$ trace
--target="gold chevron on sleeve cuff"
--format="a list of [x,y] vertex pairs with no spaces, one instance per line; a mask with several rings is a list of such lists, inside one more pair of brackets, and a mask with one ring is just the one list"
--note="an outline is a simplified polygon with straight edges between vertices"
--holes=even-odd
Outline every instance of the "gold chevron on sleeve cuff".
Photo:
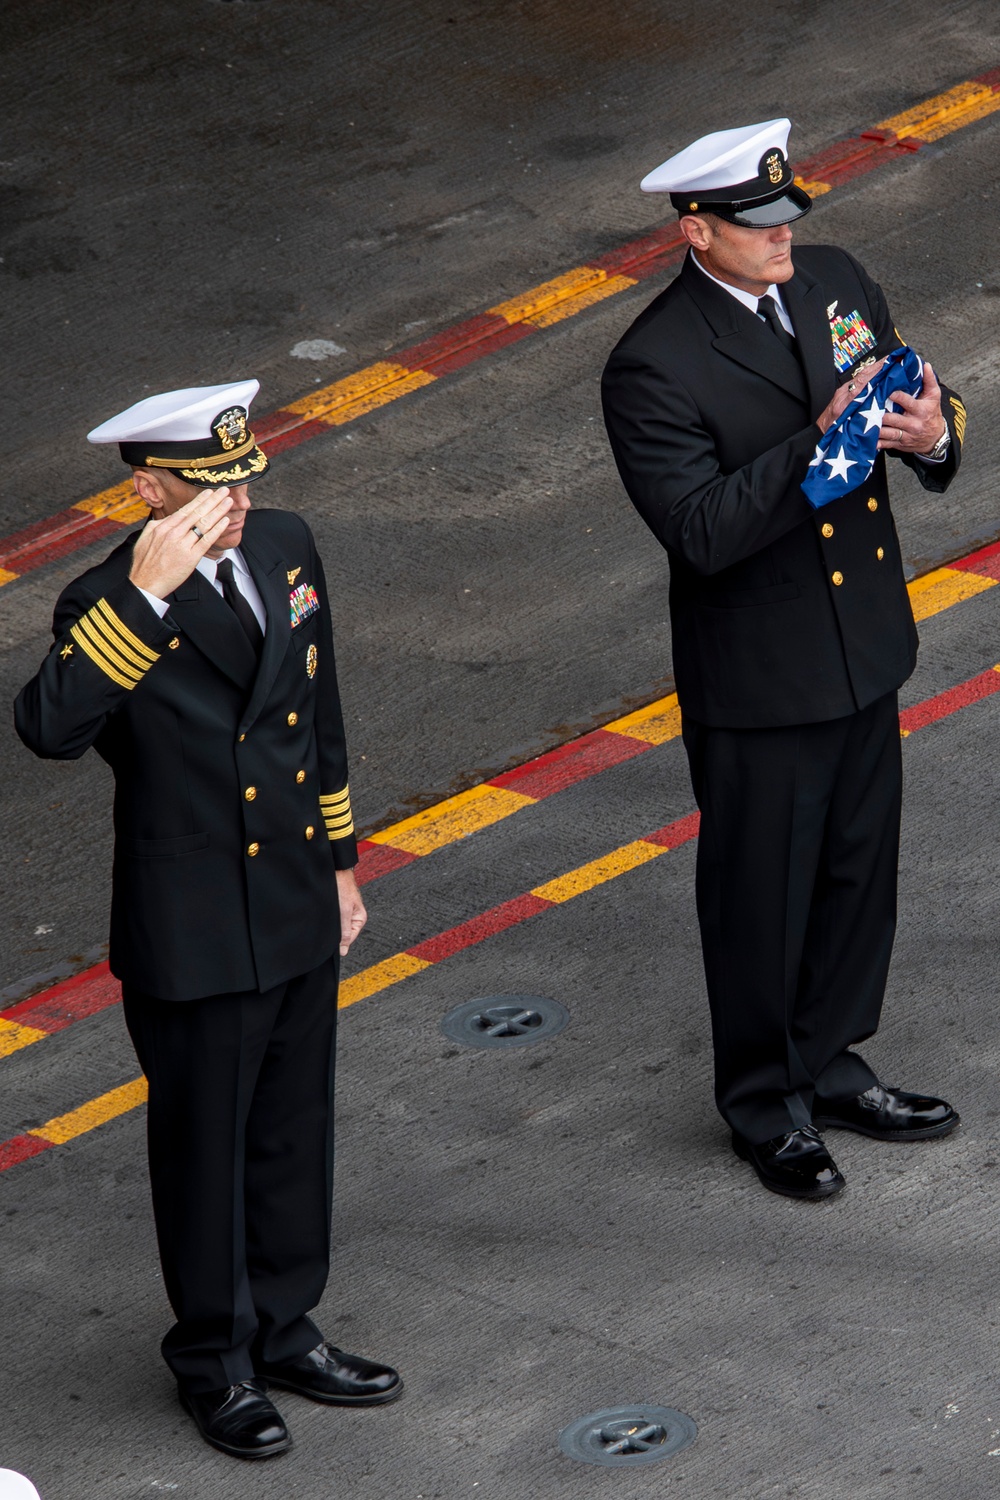
[[952,395],[949,399],[954,412],[954,421],[956,434],[960,444],[964,443],[967,415],[966,409],[959,398]]
[[101,599],[71,628],[70,635],[92,661],[116,684],[131,691],[159,658],[159,654],[144,644],[121,620],[105,600]]
[[319,802],[329,839],[334,840],[353,834],[354,827],[350,801],[349,787],[345,787],[340,791],[319,796]]

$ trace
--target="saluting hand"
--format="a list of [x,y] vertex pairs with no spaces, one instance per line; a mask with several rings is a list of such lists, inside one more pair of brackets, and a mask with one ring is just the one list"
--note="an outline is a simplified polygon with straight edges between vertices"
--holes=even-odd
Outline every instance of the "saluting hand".
[[229,512],[233,504],[229,488],[200,490],[191,501],[169,515],[151,517],[136,541],[129,575],[132,582],[162,600],[186,580],[229,524]]
[[367,914],[353,870],[336,870],[341,926],[340,957],[346,956],[353,942],[366,924]]
[[921,455],[929,453],[947,428],[941,407],[941,390],[931,365],[925,361],[923,368],[923,382],[920,395],[915,397],[903,391],[893,392],[891,404],[896,410],[887,408],[883,416],[878,448]]

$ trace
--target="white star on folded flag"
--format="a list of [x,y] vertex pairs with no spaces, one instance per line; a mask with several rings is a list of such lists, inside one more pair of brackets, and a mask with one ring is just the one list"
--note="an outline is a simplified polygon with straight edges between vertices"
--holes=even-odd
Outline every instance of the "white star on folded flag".
[[874,429],[880,430],[884,408],[880,408],[873,396],[871,406],[866,410],[858,412],[866,419],[865,434]]
[[857,466],[857,460],[846,459],[843,447],[840,452],[834,459],[828,457],[823,460],[828,466],[830,470],[830,478],[837,478],[846,479],[849,468]]

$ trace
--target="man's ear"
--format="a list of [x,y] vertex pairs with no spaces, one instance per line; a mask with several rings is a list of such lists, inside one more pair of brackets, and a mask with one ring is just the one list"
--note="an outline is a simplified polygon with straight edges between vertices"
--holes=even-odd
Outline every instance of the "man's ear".
[[695,249],[704,250],[709,248],[712,236],[708,224],[701,216],[685,215],[679,219],[679,226],[684,237]]
[[133,481],[135,492],[154,514],[162,512],[165,495],[159,476],[152,470],[142,467],[133,469]]

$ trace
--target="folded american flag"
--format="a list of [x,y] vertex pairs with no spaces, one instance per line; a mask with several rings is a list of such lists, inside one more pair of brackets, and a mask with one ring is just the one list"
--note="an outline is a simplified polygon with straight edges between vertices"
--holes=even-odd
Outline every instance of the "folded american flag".
[[817,446],[806,477],[800,485],[813,508],[819,508],[865,483],[875,463],[882,418],[893,392],[903,390],[914,396],[919,395],[923,382],[923,365],[918,355],[907,345],[889,354],[879,373],[855,398],[827,431]]

